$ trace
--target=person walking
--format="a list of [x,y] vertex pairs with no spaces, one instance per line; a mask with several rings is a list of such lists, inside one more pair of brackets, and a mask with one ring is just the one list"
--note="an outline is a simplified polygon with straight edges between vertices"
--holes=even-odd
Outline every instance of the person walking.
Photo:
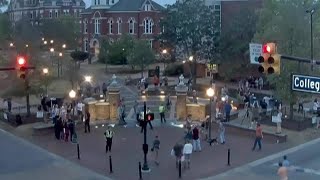
[[277,121],[276,125],[277,123],[276,134],[281,134],[282,132],[281,126],[282,120],[282,113],[279,109],[277,116]]
[[84,121],[85,125],[85,133],[87,133],[87,130],[90,134],[90,114],[88,110],[86,110],[85,117],[85,123]]
[[160,115],[161,123],[166,123],[165,114],[165,107],[162,103],[159,107],[159,111]]
[[190,141],[188,140],[184,146],[183,149],[183,154],[185,158],[185,161],[184,168],[190,168],[191,155],[193,150],[193,147]]
[[196,152],[197,151],[201,152],[200,138],[199,129],[196,127],[195,127],[192,132],[193,144],[193,150]]
[[230,120],[230,115],[232,108],[231,104],[227,101],[224,106],[225,116],[226,118],[226,122],[229,122]]
[[106,154],[109,150],[111,153],[112,142],[112,138],[113,140],[114,133],[111,128],[111,126],[108,126],[108,128],[104,134],[106,139]]
[[290,162],[288,160],[286,155],[282,157],[284,158],[283,159],[282,164],[283,166],[288,168],[290,166]]
[[283,166],[282,162],[279,162],[279,168],[277,173],[280,179],[281,180],[288,180],[288,171],[287,167]]
[[220,120],[219,122],[219,134],[220,142],[221,144],[225,144],[225,128],[222,122]]
[[159,165],[158,156],[159,151],[160,147],[160,141],[158,136],[155,136],[155,138],[153,142],[153,146],[151,150],[152,151],[155,153],[155,158],[154,160],[156,165]]
[[256,130],[256,136],[253,148],[252,147],[252,151],[254,151],[256,147],[257,143],[259,147],[259,149],[260,151],[262,147],[261,145],[261,141],[263,137],[262,130],[260,123],[257,123]]
[[176,143],[171,152],[171,156],[172,155],[176,157],[176,168],[179,168],[179,162],[183,161],[182,160],[183,152],[183,145],[179,143]]
[[71,116],[69,116],[68,119],[68,128],[70,132],[70,140],[71,142],[74,137],[75,131],[75,124],[73,120],[72,121]]

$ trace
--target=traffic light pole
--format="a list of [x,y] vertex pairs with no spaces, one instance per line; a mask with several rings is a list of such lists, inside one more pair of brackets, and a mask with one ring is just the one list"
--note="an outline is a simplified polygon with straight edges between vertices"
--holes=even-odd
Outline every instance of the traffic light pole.
[[[306,63],[310,63],[311,61],[311,59],[298,57],[283,55],[281,55],[281,59],[284,59],[294,61]],[[320,65],[320,61],[314,61],[316,65]]]
[[144,102],[144,123],[143,121],[144,139],[143,149],[144,155],[144,163],[142,169],[143,172],[149,172],[151,171],[149,167],[148,168],[147,155],[148,151],[147,136],[147,125],[148,121],[147,123],[146,110],[146,102]]

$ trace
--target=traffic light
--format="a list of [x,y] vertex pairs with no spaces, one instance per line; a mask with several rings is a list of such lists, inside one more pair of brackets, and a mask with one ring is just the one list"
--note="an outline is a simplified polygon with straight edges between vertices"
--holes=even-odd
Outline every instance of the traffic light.
[[281,56],[278,54],[277,53],[276,44],[274,43],[268,43],[262,46],[262,54],[258,59],[259,64],[260,62],[260,66],[258,67],[258,71],[261,73],[271,74],[275,73],[280,74],[280,62]]
[[18,56],[17,59],[17,76],[22,79],[25,79],[26,77],[27,66],[27,62],[26,57],[22,56]]
[[147,116],[146,119],[147,121],[151,121],[154,120],[154,113],[149,113],[145,115]]

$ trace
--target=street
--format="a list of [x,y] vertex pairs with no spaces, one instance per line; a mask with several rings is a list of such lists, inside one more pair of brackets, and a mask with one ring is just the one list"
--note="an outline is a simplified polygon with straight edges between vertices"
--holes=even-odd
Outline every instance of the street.
[[279,161],[281,161],[283,156],[287,155],[290,163],[288,178],[291,180],[303,180],[301,179],[310,180],[318,180],[320,177],[320,156],[319,158],[320,139],[316,139],[309,142],[270,156],[253,162],[248,164],[231,170],[221,174],[214,177],[202,179],[203,180],[228,180],[232,179],[251,180],[265,180],[276,179],[278,178],[277,173],[278,166],[277,165]]
[[3,180],[44,180],[42,179],[51,180],[57,180],[55,179],[66,180],[74,179],[81,180],[95,179],[104,180],[110,180],[110,179],[97,174],[87,169],[73,163],[60,157],[48,152],[26,141],[16,137],[0,129],[0,140],[1,144],[0,153],[1,154],[0,161],[0,179]]

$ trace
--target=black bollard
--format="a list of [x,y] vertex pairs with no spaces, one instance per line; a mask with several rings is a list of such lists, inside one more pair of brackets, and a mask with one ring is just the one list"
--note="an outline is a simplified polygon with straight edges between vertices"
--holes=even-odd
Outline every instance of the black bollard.
[[230,166],[230,149],[228,149],[228,166]]
[[77,144],[77,152],[78,158],[80,161],[80,151],[79,144]]
[[142,175],[141,166],[141,162],[139,162],[139,180],[142,180]]
[[109,163],[110,173],[113,173],[112,163],[112,159],[110,155],[109,158]]
[[181,173],[182,169],[181,165],[181,161],[179,161],[179,178],[181,178]]

